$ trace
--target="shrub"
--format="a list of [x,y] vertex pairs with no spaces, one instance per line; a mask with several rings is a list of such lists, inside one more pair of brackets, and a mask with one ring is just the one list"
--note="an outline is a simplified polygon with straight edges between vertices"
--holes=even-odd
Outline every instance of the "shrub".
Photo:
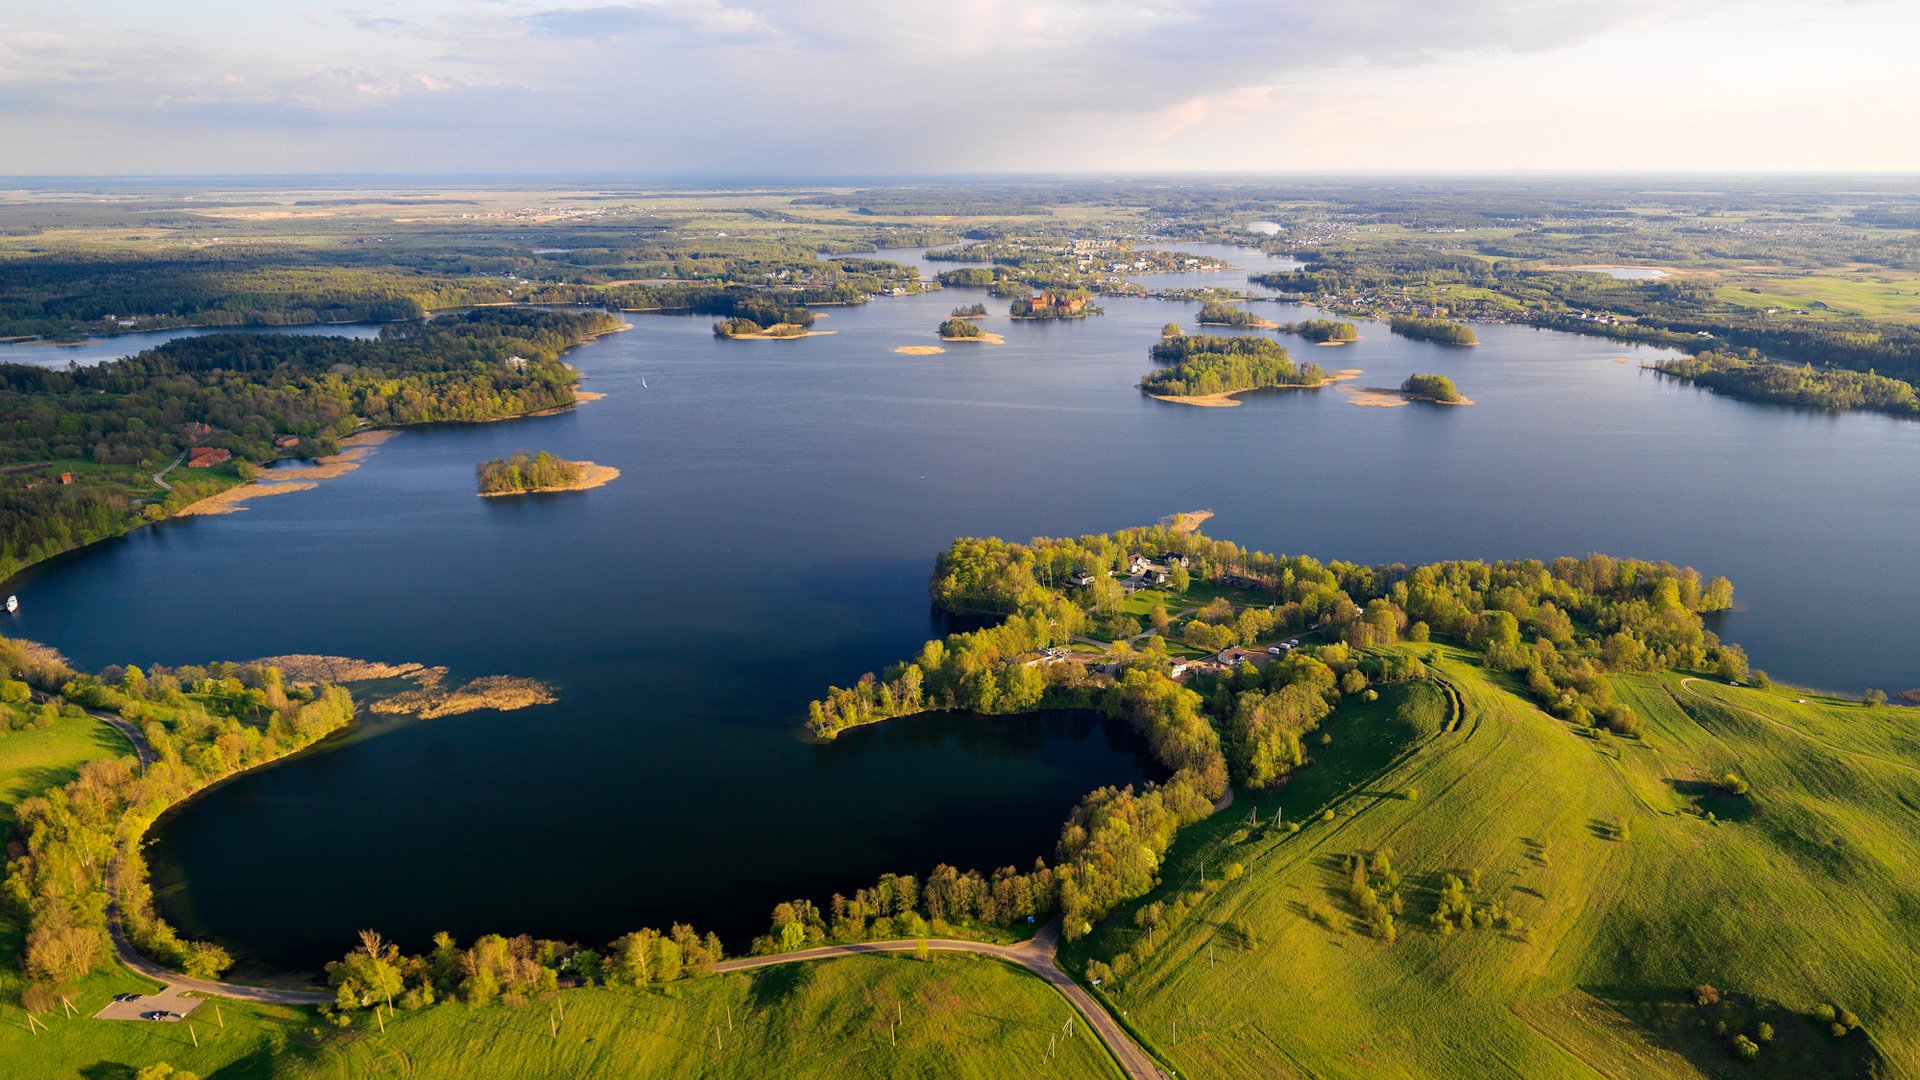
[[1735,1035],[1733,1042],[1736,1052],[1742,1059],[1751,1060],[1757,1058],[1759,1051],[1759,1045],[1744,1034]]
[[1694,986],[1694,994],[1697,1004],[1701,1006],[1707,1006],[1716,1004],[1720,1002],[1721,996],[1716,988],[1709,984],[1702,983]]

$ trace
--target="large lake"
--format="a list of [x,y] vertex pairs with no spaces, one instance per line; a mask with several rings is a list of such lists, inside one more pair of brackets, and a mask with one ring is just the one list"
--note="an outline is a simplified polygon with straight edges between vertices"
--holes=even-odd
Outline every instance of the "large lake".
[[[989,321],[1006,345],[951,345],[938,357],[897,355],[895,346],[926,344],[949,309],[985,294],[954,290],[827,310],[832,335],[795,341],[717,342],[706,318],[649,315],[572,355],[603,399],[554,418],[405,432],[349,475],[231,516],[176,521],[58,560],[14,582],[24,604],[6,631],[51,642],[84,667],[312,652],[449,665],[456,677],[508,672],[554,683],[560,703],[512,713],[372,724],[318,751],[219,788],[161,824],[152,855],[163,907],[189,933],[213,936],[256,962],[308,968],[343,951],[363,926],[418,945],[431,931],[531,933],[597,942],[634,927],[686,919],[741,942],[779,899],[853,890],[887,869],[923,873],[937,861],[990,867],[1046,855],[1065,811],[1088,788],[1150,775],[1135,745],[1085,717],[1016,724],[937,716],[855,732],[824,748],[799,736],[809,698],[905,655],[942,628],[924,591],[932,556],[955,535],[1082,534],[1153,521],[1178,509],[1213,508],[1209,533],[1264,550],[1366,562],[1611,553],[1686,563],[1734,579],[1739,605],[1719,626],[1778,678],[1843,689],[1920,686],[1920,577],[1910,569],[1920,425],[1880,416],[1799,411],[1710,396],[1638,368],[1658,352],[1518,327],[1481,327],[1481,347],[1460,351],[1394,338],[1378,323],[1343,349],[1288,342],[1296,354],[1391,387],[1412,371],[1448,373],[1477,406],[1361,408],[1333,388],[1258,395],[1239,408],[1194,408],[1144,399],[1134,386],[1163,322],[1191,323],[1195,305],[1107,298],[1105,316],[1069,323]],[[497,501],[474,497],[473,463],[523,446],[620,467],[622,478],[592,492]],[[1241,273],[1179,278],[1182,284],[1240,284]],[[1280,322],[1314,313],[1268,303],[1259,309]],[[1253,252],[1223,251],[1245,268],[1278,265]]]

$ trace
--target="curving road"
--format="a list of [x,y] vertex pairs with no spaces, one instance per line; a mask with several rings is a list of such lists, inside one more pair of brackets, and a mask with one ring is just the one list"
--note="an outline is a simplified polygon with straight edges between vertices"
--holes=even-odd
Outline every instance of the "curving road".
[[[963,952],[990,956],[1021,967],[1039,976],[1066,997],[1094,1030],[1132,1080],[1161,1080],[1167,1075],[1092,995],[1058,967],[1055,958],[1060,926],[1058,919],[1048,923],[1031,940],[1012,946],[951,939],[928,939],[923,943],[931,951]],[[914,940],[896,940],[819,947],[768,956],[737,959],[712,965],[708,970],[714,973],[736,972],[783,964],[865,954],[917,951],[922,942]]]

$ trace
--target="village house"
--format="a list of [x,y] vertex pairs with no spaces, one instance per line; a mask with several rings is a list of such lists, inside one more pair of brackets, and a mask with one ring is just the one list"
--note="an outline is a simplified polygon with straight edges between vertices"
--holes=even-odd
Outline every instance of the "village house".
[[291,449],[297,447],[301,441],[297,436],[285,435],[276,438],[273,443],[274,448],[280,450]]
[[1086,588],[1091,586],[1094,581],[1093,575],[1084,569],[1073,574],[1069,580],[1070,585],[1077,588]]
[[231,452],[224,448],[208,447],[196,447],[190,451],[187,464],[189,468],[208,468],[231,459]]
[[1086,305],[1086,298],[1060,296],[1056,296],[1049,291],[1044,291],[1037,296],[1031,297],[1028,301],[1028,315],[1043,315],[1050,314],[1056,317],[1076,315],[1082,313]]
[[212,435],[214,428],[203,422],[191,422],[184,425],[181,429],[182,436],[191,444],[196,444]]
[[61,472],[59,479],[59,483],[63,485],[69,485],[73,483],[73,474],[70,472]]

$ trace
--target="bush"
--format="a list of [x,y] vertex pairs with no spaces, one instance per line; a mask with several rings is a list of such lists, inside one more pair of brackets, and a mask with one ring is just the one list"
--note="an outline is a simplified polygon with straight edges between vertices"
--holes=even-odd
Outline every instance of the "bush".
[[1868,689],[1863,696],[1863,703],[1869,706],[1877,707],[1885,704],[1888,698],[1884,691],[1877,689]]

